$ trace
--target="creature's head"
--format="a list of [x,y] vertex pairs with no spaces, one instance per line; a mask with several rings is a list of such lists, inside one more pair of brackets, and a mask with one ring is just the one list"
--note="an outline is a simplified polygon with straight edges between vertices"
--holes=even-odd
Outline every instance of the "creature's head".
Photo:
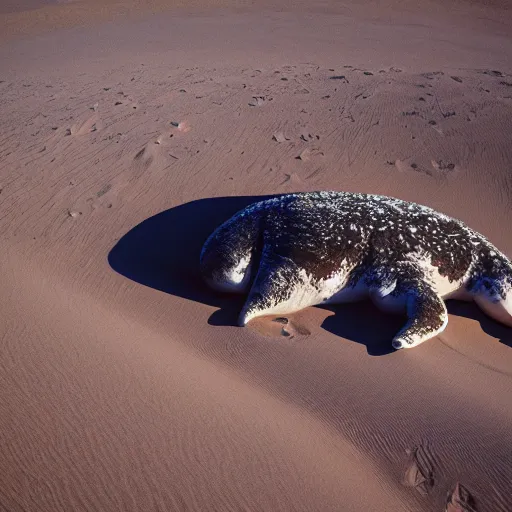
[[255,264],[259,231],[259,216],[245,211],[234,216],[215,230],[206,241],[203,247],[200,258],[200,270],[203,277],[209,286],[218,291],[237,293],[242,293],[249,290]]

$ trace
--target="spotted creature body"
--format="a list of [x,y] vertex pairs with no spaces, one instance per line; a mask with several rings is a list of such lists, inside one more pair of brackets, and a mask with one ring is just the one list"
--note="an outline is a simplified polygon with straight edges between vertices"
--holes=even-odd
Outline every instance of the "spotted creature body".
[[392,341],[396,349],[413,347],[435,336],[446,328],[448,317],[444,299],[474,300],[484,312],[499,322],[512,327],[512,262],[482,235],[472,230],[460,221],[421,205],[383,196],[337,192],[315,192],[284,195],[256,203],[239,212],[219,227],[205,242],[200,259],[201,272],[208,284],[216,290],[249,294],[239,318],[239,325],[245,325],[253,318],[266,315],[285,315],[313,305],[349,302],[369,297],[379,308],[389,312],[405,312],[409,320]]

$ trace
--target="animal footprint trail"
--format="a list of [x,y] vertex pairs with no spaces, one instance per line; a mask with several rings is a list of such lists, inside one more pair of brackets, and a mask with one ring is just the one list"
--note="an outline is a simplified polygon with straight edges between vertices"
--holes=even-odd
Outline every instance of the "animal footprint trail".
[[[272,78],[276,85],[272,88],[266,73],[256,79],[247,79],[249,87],[242,90],[240,72],[229,69],[226,73],[229,81],[237,87],[238,96],[228,102],[224,83],[212,84],[212,95],[196,101],[194,96],[209,93],[209,86],[199,83],[193,86],[183,82],[189,93],[179,93],[179,86],[168,81],[157,90],[155,74],[151,68],[145,73],[147,82],[137,81],[137,98],[144,107],[138,111],[132,109],[128,98],[118,95],[119,81],[115,79],[97,81],[96,86],[110,85],[111,89],[101,98],[97,110],[88,110],[97,100],[87,92],[83,93],[90,97],[78,107],[66,99],[50,103],[42,99],[37,108],[29,107],[33,113],[41,110],[52,115],[43,123],[43,128],[38,138],[31,139],[35,126],[18,138],[23,144],[17,150],[11,141],[5,146],[9,151],[16,150],[2,165],[6,168],[6,177],[12,176],[10,167],[16,168],[17,164],[14,159],[26,152],[27,140],[35,142],[34,153],[47,144],[47,150],[41,154],[42,165],[55,154],[58,160],[48,167],[49,174],[42,174],[39,162],[26,168],[37,178],[43,175],[45,183],[62,182],[69,176],[76,177],[79,184],[70,191],[59,192],[57,206],[53,208],[41,228],[52,234],[49,227],[61,222],[64,227],[62,233],[81,244],[83,240],[99,240],[99,236],[105,236],[105,243],[120,235],[122,229],[137,222],[157,210],[169,209],[169,193],[173,194],[172,205],[181,204],[168,218],[179,221],[170,223],[179,227],[183,220],[195,225],[186,211],[204,212],[201,202],[196,210],[196,203],[185,203],[199,197],[259,194],[267,191],[272,193],[329,188],[359,190],[371,186],[377,188],[376,192],[391,193],[401,186],[399,194],[404,195],[408,190],[419,199],[437,192],[436,181],[446,173],[453,182],[440,182],[440,190],[445,184],[461,194],[446,203],[447,191],[439,190],[438,205],[447,204],[457,213],[457,206],[469,199],[467,191],[472,189],[461,180],[459,189],[454,183],[460,178],[472,179],[471,171],[477,166],[473,155],[480,149],[468,148],[466,157],[461,142],[468,130],[480,131],[482,121],[504,115],[496,109],[497,116],[493,116],[493,107],[477,108],[479,118],[472,126],[461,123],[466,110],[482,100],[478,90],[470,90],[473,78],[469,72],[460,71],[463,83],[453,80],[447,72],[445,77],[438,80],[420,79],[432,87],[419,89],[410,84],[418,79],[408,72],[386,76],[369,76],[360,71],[354,73],[343,68],[343,62],[336,62],[339,67],[330,73],[324,69],[320,74],[311,69],[312,78],[309,82],[301,78],[312,94],[293,95],[297,86],[292,73]],[[486,431],[482,444],[472,444],[478,437],[470,437],[472,427],[476,431],[479,425],[471,423],[472,409],[464,402],[455,400],[444,402],[422,388],[420,394],[411,395],[409,385],[406,390],[402,380],[390,381],[389,389],[377,388],[376,399],[388,390],[395,398],[388,418],[379,417],[379,410],[361,393],[362,401],[356,396],[364,387],[352,388],[353,393],[343,392],[360,378],[360,371],[364,369],[363,384],[369,367],[373,364],[377,381],[383,377],[382,367],[392,366],[404,355],[389,352],[388,356],[372,360],[367,356],[364,343],[373,335],[371,330],[360,336],[360,330],[338,329],[331,324],[322,325],[320,319],[325,313],[324,309],[311,310],[303,315],[281,311],[275,318],[265,316],[259,324],[257,319],[244,331],[228,326],[216,327],[206,324],[210,306],[201,304],[202,290],[197,290],[198,313],[191,310],[190,317],[204,318],[204,328],[223,336],[225,331],[232,351],[237,351],[231,362],[241,363],[251,371],[253,375],[262,380],[276,376],[280,392],[284,372],[278,370],[288,367],[289,356],[299,354],[304,366],[294,365],[298,370],[290,398],[301,405],[300,412],[309,422],[310,417],[315,421],[302,430],[307,434],[326,424],[334,433],[332,446],[338,449],[341,436],[330,427],[340,425],[351,437],[351,443],[374,456],[377,462],[383,460],[382,466],[374,465],[384,470],[383,478],[388,478],[387,468],[391,466],[394,482],[389,487],[402,507],[368,507],[367,510],[415,510],[419,508],[441,512],[446,507],[447,512],[467,512],[473,510],[471,502],[463,496],[463,487],[455,489],[457,474],[452,468],[465,464],[463,484],[467,484],[481,510],[508,511],[509,498],[503,498],[504,506],[485,508],[484,504],[497,502],[500,498],[486,497],[493,494],[493,488],[505,489],[509,471],[501,466],[506,461],[501,457],[500,464],[492,465],[493,446],[500,446],[496,433],[502,432],[503,421],[498,421]],[[412,433],[417,440],[431,437],[440,460],[423,468],[422,447],[417,449],[416,459],[407,467],[403,448],[414,446],[409,437],[411,431],[403,424],[409,419],[414,423],[418,411],[425,411],[428,418],[409,426],[420,430]],[[445,368],[435,367],[437,383],[455,383],[454,396],[462,389],[461,376],[467,360],[454,356],[449,359],[454,365],[447,364]],[[168,315],[158,317],[167,319],[162,326],[163,337],[168,339],[169,328],[176,328],[176,332],[187,334],[191,326],[186,321],[188,314],[176,316],[178,324]],[[81,125],[73,125],[79,121],[85,122],[96,113],[101,116],[107,129],[97,133],[85,131],[80,137],[74,137]],[[295,159],[302,149],[319,145],[326,152],[324,157],[312,158],[308,163]],[[441,103],[445,114],[450,110],[457,110],[457,116],[444,120],[435,108],[435,100],[426,93],[436,91],[443,98],[443,87],[446,101]],[[485,147],[483,162],[484,176],[491,173],[486,165],[493,166],[495,159],[487,141],[475,141]],[[503,94],[512,93],[512,89],[498,82],[511,79],[481,75],[481,80],[491,83]],[[439,341],[434,340],[433,344],[421,348],[428,359],[439,351],[448,352]],[[259,106],[248,106],[253,94],[264,96],[273,95],[275,101]],[[357,305],[347,316],[347,325],[355,311],[361,318],[360,325],[372,324],[371,309],[368,315],[360,315]],[[202,150],[197,160],[189,159],[183,147],[189,143]],[[194,128],[189,135],[177,129],[184,116],[189,116]],[[352,170],[346,171],[345,162],[347,151],[353,156],[362,155]],[[223,353],[211,344],[204,344],[209,355],[219,356],[221,363],[226,361]],[[49,189],[44,197],[44,184],[37,184],[42,203],[54,197],[54,191]],[[405,160],[405,174],[399,175],[393,166],[397,157]],[[390,345],[392,335],[399,330],[393,325],[382,338],[382,345]],[[373,89],[373,83],[389,79],[393,83],[380,85],[371,97],[365,98],[367,89]],[[446,130],[447,136],[442,140],[433,126],[427,123],[432,119]],[[286,356],[283,360],[284,365],[275,365],[274,347]],[[10,178],[1,197],[3,201],[10,200],[11,192]],[[169,301],[175,298],[170,294],[164,294],[162,310],[169,310]],[[207,232],[201,221],[200,229],[190,231],[199,245],[199,233]],[[425,176],[410,164],[429,168],[432,176]],[[378,162],[383,169],[383,178],[372,170],[373,162]],[[292,140],[272,140],[272,136],[280,131]],[[184,300],[178,297],[176,304],[196,307],[194,301]],[[502,211],[490,204],[491,214],[499,220]],[[255,355],[263,354],[260,374],[256,367]],[[289,452],[285,429],[278,428],[276,432],[283,432],[284,450]],[[424,357],[418,357],[418,364],[425,370],[430,368]],[[435,436],[445,435],[446,444],[439,448]],[[402,111],[419,111],[421,116],[400,116]],[[350,82],[340,79],[329,79],[329,75],[336,75],[344,73]],[[196,348],[202,337],[193,335],[189,342]],[[409,129],[394,129],[397,117],[401,125],[409,123]],[[300,137],[303,125],[310,126],[313,137],[307,133]],[[225,201],[216,197],[212,201],[212,210]],[[183,281],[183,289],[192,295],[197,292]],[[166,238],[169,224],[166,220],[163,237],[172,243],[173,237]],[[311,380],[300,374],[311,366]],[[498,137],[497,147],[503,147],[498,134],[491,130],[488,135]],[[250,173],[244,173],[245,168],[251,166],[253,157],[257,161]],[[34,210],[34,219],[40,218],[45,209],[37,207],[41,212]],[[468,146],[474,146],[475,138],[468,132]],[[72,125],[74,133],[65,138],[64,131]],[[129,291],[135,293],[145,289],[135,284]],[[401,480],[407,472],[408,489],[402,486]],[[323,476],[313,475],[321,483],[320,488],[325,489]],[[196,272],[198,255],[196,250],[192,263]],[[19,207],[13,211],[12,218],[21,217]],[[487,412],[490,419],[494,409],[490,407],[489,411],[479,410],[479,414]],[[405,499],[420,506],[405,507]],[[302,414],[304,405],[313,404],[306,414]],[[122,87],[132,94],[125,82],[131,79],[127,75]],[[466,95],[463,103],[453,92]],[[487,336],[483,341],[489,348],[492,341]],[[359,409],[353,413],[347,409],[352,404]],[[383,167],[382,163],[389,158],[391,167]],[[478,323],[472,327],[472,332],[481,331]],[[226,198],[227,206],[232,200],[237,204],[238,198]],[[312,177],[311,173],[320,167],[322,172]],[[41,138],[47,135],[52,137],[49,144]],[[51,222],[54,211],[58,214],[57,222]],[[269,433],[275,420],[270,414]],[[28,202],[21,196],[19,202],[21,207]],[[487,448],[490,453],[489,458],[481,457]],[[322,136],[318,142],[314,138],[317,131]],[[314,335],[308,337],[307,327],[314,331]],[[94,202],[84,204],[87,197],[92,197]],[[321,459],[318,467],[325,467],[325,459]],[[329,94],[330,98],[321,101],[320,96]],[[341,306],[335,309],[343,314],[345,306]],[[406,383],[416,385],[419,381],[412,379]],[[167,92],[166,100],[156,96]],[[303,453],[299,446],[297,451],[302,461]],[[337,461],[341,459],[335,452],[332,460]],[[122,101],[122,105],[114,107],[115,100]],[[169,153],[175,153],[179,160],[169,157]],[[104,191],[111,182],[114,187],[109,191]],[[270,361],[272,372],[265,373]],[[99,139],[105,142],[94,145],[93,141]],[[171,166],[164,172],[160,172],[164,165]],[[319,400],[329,396],[318,408]],[[340,393],[332,388],[339,383]],[[297,508],[307,508],[304,503],[299,503]],[[466,319],[459,317],[457,321],[469,323]],[[380,127],[371,126],[380,119]],[[501,344],[493,343],[499,348],[508,349]],[[328,488],[336,488],[336,476],[332,485]],[[416,142],[410,143],[411,136],[416,136]],[[328,506],[322,506],[323,510],[336,509]],[[196,110],[206,110],[200,117]],[[73,120],[63,119],[73,113]],[[274,446],[268,446],[268,453],[272,453]],[[403,368],[408,365],[400,364],[393,368]],[[52,236],[46,240],[63,240]],[[211,103],[216,101],[223,102],[222,106]],[[446,396],[451,397],[451,390],[446,390]],[[177,235],[182,232],[181,227],[175,230]],[[468,219],[477,218],[470,212]],[[72,111],[63,110],[69,104]],[[179,275],[179,268],[171,277]],[[143,115],[143,110],[148,110],[148,116]],[[142,172],[147,163],[148,172]],[[309,392],[309,388],[314,388],[315,394]],[[422,495],[421,490],[428,493],[426,497]],[[428,490],[431,481],[435,486]],[[160,301],[157,291],[155,301]],[[421,95],[426,101],[417,100]],[[51,132],[51,126],[59,127]],[[486,178],[477,184],[485,184]],[[345,116],[353,114],[352,120]],[[427,399],[434,396],[433,403]],[[347,407],[343,407],[345,396]],[[401,406],[404,413],[400,418]],[[356,94],[362,94],[355,101]],[[418,353],[412,359],[423,355]],[[411,354],[405,354],[410,361]],[[474,400],[477,405],[484,403]],[[304,115],[301,110],[310,112]],[[356,360],[350,359],[353,353]],[[239,156],[243,150],[246,155]],[[510,155],[506,152],[504,160]],[[492,401],[493,406],[500,403]],[[392,417],[395,410],[399,413]]]

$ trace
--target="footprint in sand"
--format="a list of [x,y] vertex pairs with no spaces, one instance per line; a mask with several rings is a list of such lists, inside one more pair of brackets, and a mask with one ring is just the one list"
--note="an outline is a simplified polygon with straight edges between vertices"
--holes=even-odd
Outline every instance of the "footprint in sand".
[[322,156],[324,156],[324,152],[320,149],[315,147],[311,148],[306,148],[295,158],[304,161],[309,161],[314,158]]
[[281,325],[281,335],[288,338],[292,339],[296,337],[303,336],[308,336],[312,333],[305,327],[294,322],[285,317],[276,317],[273,321]]
[[301,189],[304,185],[304,181],[295,171],[290,173],[285,173],[283,181],[279,183],[279,186],[286,186],[287,189]]
[[115,197],[113,197],[112,188],[112,184],[105,184],[96,194],[96,198],[88,198],[87,202],[93,210],[103,207],[109,209],[113,207],[113,202],[112,202]]
[[487,75],[497,77],[502,77],[504,76],[502,72],[497,70],[484,70],[480,73]]
[[[174,128],[171,130],[162,132],[154,141],[154,144],[159,145],[165,146],[170,142],[171,142],[173,138],[175,135],[175,130]],[[174,126],[177,126],[178,124],[170,123]]]
[[[399,172],[408,172],[412,171],[419,172],[431,176],[435,173],[429,168],[425,168],[424,166],[420,165],[412,159],[403,160],[397,159],[393,162],[395,166]],[[392,161],[388,161],[391,165]]]
[[151,148],[146,145],[140,150],[136,153],[133,159],[137,167],[142,171],[147,170],[152,163],[154,159],[154,152]]
[[290,140],[290,137],[288,137],[282,132],[277,132],[273,134],[272,138],[275,142],[282,143]]
[[276,338],[280,338],[297,341],[310,335],[310,331],[304,326],[288,317],[261,317],[261,318],[253,320],[251,327],[258,333],[268,337]]
[[260,107],[262,106],[268,101],[266,97],[262,96],[253,96],[251,100],[248,104],[253,107]]
[[439,79],[440,77],[444,75],[444,73],[440,71],[436,71],[432,72],[429,72],[421,74],[421,76],[429,80]]
[[414,162],[410,164],[410,168],[416,172],[418,172],[429,176],[433,176],[434,175],[433,171],[429,168],[418,164]]
[[[123,101],[117,100],[114,104],[114,106],[119,106],[123,105],[125,107],[129,109],[136,110],[139,108],[139,104],[136,102],[130,101],[128,98],[128,101]],[[123,97],[127,98],[126,96]]]
[[446,505],[445,512],[477,512],[475,501],[473,497],[467,489],[461,484],[457,483],[453,491],[449,492],[446,501]]
[[183,147],[179,146],[172,149],[171,153],[167,144],[170,140],[174,140],[174,133],[170,132],[162,134],[156,139],[142,147],[133,157],[134,166],[137,170],[139,174],[147,170],[155,160],[163,164],[171,160],[179,160],[183,156],[191,155],[192,150],[186,146]]
[[431,162],[434,169],[442,173],[447,174],[455,170],[455,164],[451,162],[442,160],[432,160]]
[[106,184],[97,192],[96,197],[99,198],[103,196],[109,192],[111,190],[112,186],[111,184]]
[[409,457],[402,483],[405,486],[413,488],[422,495],[427,495],[434,485],[432,459],[431,453],[427,446],[421,445],[408,450]]
[[101,120],[98,114],[96,113],[81,122],[77,122],[66,131],[66,135],[80,136],[95,132],[103,128]]

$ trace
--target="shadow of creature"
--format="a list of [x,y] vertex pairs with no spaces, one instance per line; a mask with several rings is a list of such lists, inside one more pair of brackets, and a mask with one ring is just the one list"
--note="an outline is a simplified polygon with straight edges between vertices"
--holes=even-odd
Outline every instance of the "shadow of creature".
[[[208,323],[215,326],[236,325],[237,316],[245,300],[244,296],[218,293],[210,289],[202,280],[198,270],[199,256],[206,238],[223,222],[248,205],[273,196],[238,196],[200,199],[171,208],[147,219],[133,228],[118,241],[108,255],[109,264],[116,272],[140,284],[177,296],[219,308],[210,317]],[[366,346],[369,355],[384,355],[393,352],[391,340],[404,324],[405,317],[382,313],[369,302],[323,307],[335,313],[324,320],[322,327],[331,333]],[[455,303],[449,307],[451,313],[477,319],[485,332],[499,339],[508,346],[512,346],[512,330],[502,327],[486,317],[472,305]]]
[[368,355],[375,356],[381,356],[396,352],[390,343],[393,338],[406,322],[406,317],[402,315],[387,314],[378,309],[370,300],[359,302],[326,307],[320,306],[335,313],[324,320],[322,327],[326,330],[340,337],[362,344],[366,347]]
[[449,314],[472,319],[478,321],[483,331],[487,334],[498,340],[502,343],[512,348],[512,329],[493,320],[482,312],[475,303],[452,300],[447,302],[447,307]]
[[150,217],[133,228],[118,241],[108,255],[108,263],[118,273],[140,284],[177,296],[216,307],[232,310],[243,298],[236,296],[214,292],[203,282],[199,273],[199,258],[202,247],[207,238],[220,224],[245,207],[255,202],[266,199],[272,196],[243,196],[200,199],[174,207]]

